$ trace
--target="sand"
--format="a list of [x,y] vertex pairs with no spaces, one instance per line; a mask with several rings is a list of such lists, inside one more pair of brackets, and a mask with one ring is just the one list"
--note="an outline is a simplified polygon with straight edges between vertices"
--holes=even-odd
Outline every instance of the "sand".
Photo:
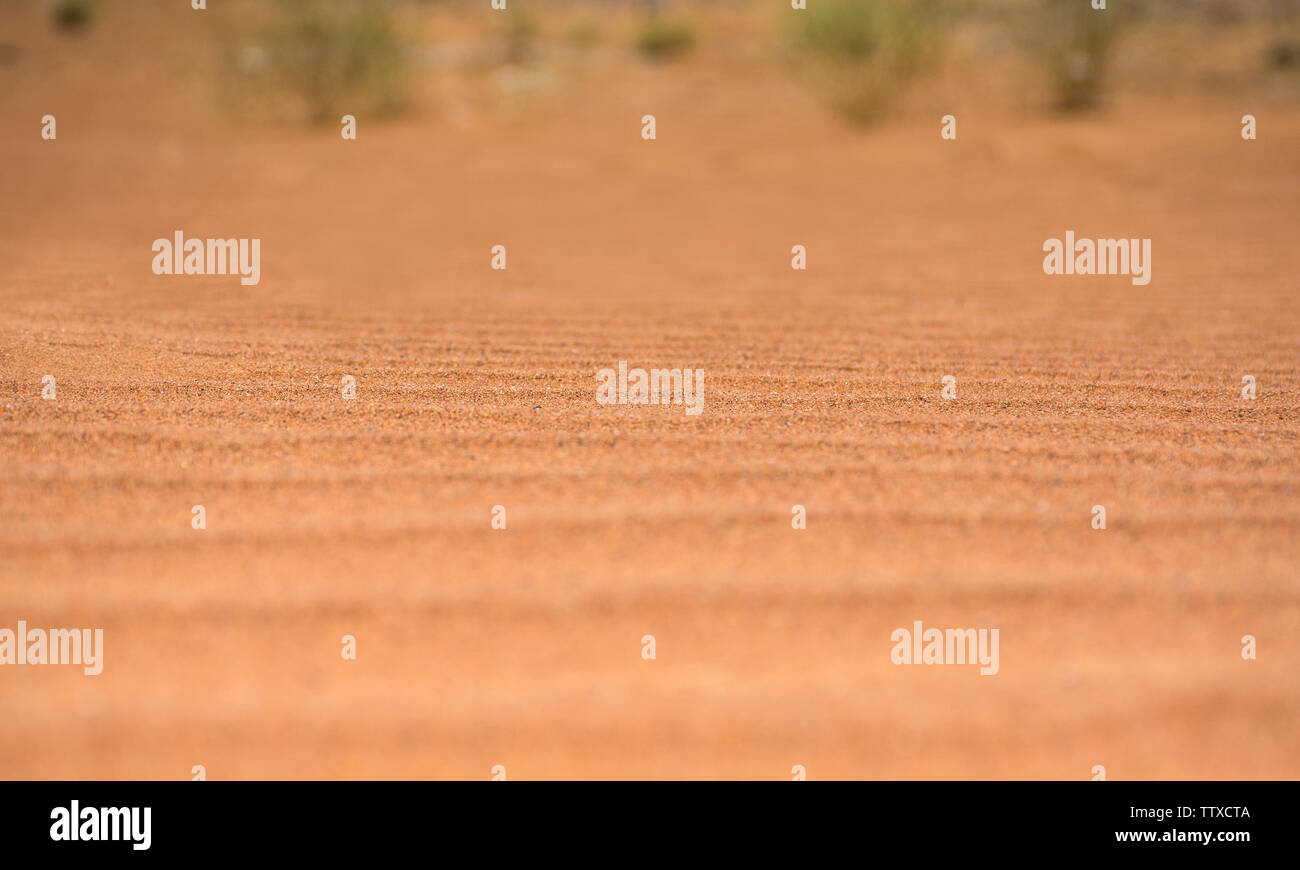
[[[213,778],[488,778],[502,764],[511,778],[788,778],[798,764],[813,778],[1090,778],[1097,764],[1112,778],[1300,778],[1300,412],[1297,214],[1300,113],[1291,103],[1258,105],[1260,140],[1241,141],[1239,99],[1127,99],[1085,118],[963,107],[958,141],[941,142],[936,118],[905,118],[867,133],[841,125],[778,76],[725,94],[725,70],[636,68],[591,88],[570,110],[498,123],[481,116],[456,124],[434,112],[360,125],[358,140],[291,124],[241,125],[205,115],[188,82],[147,79],[141,65],[102,70],[126,41],[7,71],[0,104],[0,623],[104,628],[105,671],[33,666],[0,669],[0,777],[188,779],[197,763]],[[174,232],[262,238],[262,281],[152,275],[150,242]],[[1153,238],[1153,281],[1043,275],[1041,243],[1072,229],[1081,235]],[[707,370],[705,412],[597,404],[595,371],[619,362]],[[890,632],[913,624],[1000,629],[1000,670],[892,665]],[[56,111],[59,140],[40,141],[38,118]],[[658,140],[641,141],[639,118],[657,112]],[[808,271],[790,269],[791,245],[808,247]],[[508,247],[508,270],[489,268],[492,245]],[[792,505],[807,507],[807,530],[791,529]],[[342,635],[356,637],[356,661],[340,657]],[[206,530],[191,529],[191,506],[206,507]],[[57,399],[41,399],[43,375],[56,376]],[[1257,378],[1257,399],[1241,398],[1242,376]],[[1092,529],[1092,506],[1106,506],[1107,529]],[[491,528],[492,506],[506,507],[507,529]],[[1246,634],[1258,639],[1258,659],[1241,657]],[[655,635],[656,659],[642,659],[642,636]],[[341,398],[342,376],[356,378],[357,398]],[[959,395],[939,397],[949,373]]]

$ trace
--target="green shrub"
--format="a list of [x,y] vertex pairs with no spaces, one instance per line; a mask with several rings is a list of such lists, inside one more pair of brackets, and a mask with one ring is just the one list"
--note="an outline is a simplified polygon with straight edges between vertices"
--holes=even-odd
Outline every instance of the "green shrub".
[[566,37],[569,44],[576,49],[583,51],[590,50],[599,44],[601,37],[601,29],[594,21],[584,20],[575,23],[568,32]]
[[851,121],[866,123],[878,120],[915,79],[932,67],[940,56],[948,18],[939,4],[930,0],[819,0],[791,17],[789,39],[801,76],[825,101]]
[[505,58],[508,63],[515,64],[528,63],[536,58],[538,51],[538,42],[541,30],[537,17],[529,9],[513,9],[503,19],[502,32],[505,48]]
[[386,113],[400,108],[406,100],[407,58],[390,5],[382,0],[275,0],[265,39],[274,83],[301,98],[314,122],[336,121],[341,110]]
[[1300,69],[1300,40],[1277,38],[1269,45],[1266,52],[1266,65],[1273,70],[1293,70]]
[[56,25],[62,29],[70,31],[75,31],[83,29],[91,23],[95,12],[94,0],[57,0],[50,9],[51,18]]
[[1112,10],[1093,10],[1089,2],[1065,2],[1061,0],[1044,0],[1039,15],[1039,27],[1032,37],[1032,42],[1046,71],[1054,96],[1055,106],[1066,111],[1084,110],[1100,105],[1105,90],[1107,74],[1118,34],[1116,22],[1118,17]]
[[636,45],[640,53],[657,60],[669,60],[685,54],[691,50],[695,43],[695,34],[691,25],[684,21],[671,19],[656,13],[646,17],[637,34]]

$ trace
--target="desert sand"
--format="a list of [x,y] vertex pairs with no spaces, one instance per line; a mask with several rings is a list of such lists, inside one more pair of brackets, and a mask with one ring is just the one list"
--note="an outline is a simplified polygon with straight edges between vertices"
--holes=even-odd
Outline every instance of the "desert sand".
[[[105,671],[29,666],[0,669],[0,777],[188,779],[198,763],[210,778],[487,778],[501,764],[511,778],[790,778],[796,764],[811,778],[1090,778],[1097,764],[1112,778],[1300,778],[1299,246],[1300,108],[1277,98],[1246,107],[1233,95],[1118,97],[1103,113],[1074,117],[964,104],[956,142],[940,140],[937,113],[912,113],[865,132],[840,123],[775,71],[736,87],[733,69],[703,58],[673,69],[641,64],[594,77],[568,106],[508,120],[427,109],[393,121],[361,120],[355,143],[330,126],[239,123],[207,113],[191,79],[157,75],[184,47],[127,15],[70,49],[34,14],[7,13],[25,53],[0,78],[0,623],[104,628]],[[1041,244],[1066,232],[1153,238],[1153,281],[1043,275]],[[262,280],[152,275],[150,241],[174,232],[262,238]],[[705,412],[597,404],[595,371],[618,363],[706,369]],[[889,632],[913,624],[998,627],[1001,671],[892,665]],[[1240,139],[1242,112],[1260,117],[1258,141]],[[43,113],[58,114],[58,141],[38,137]],[[808,271],[789,268],[793,244],[808,247]],[[657,141],[639,137],[644,112],[658,116]],[[488,267],[494,244],[508,247],[508,270]],[[792,505],[807,507],[807,530],[791,529]],[[357,638],[357,660],[340,658],[341,636]],[[57,400],[41,399],[43,375],[56,376]],[[191,529],[191,506],[206,507],[207,529]],[[491,529],[492,506],[507,508],[508,528]],[[1107,529],[1091,528],[1092,506],[1107,507]],[[1241,658],[1245,634],[1257,637],[1258,659]],[[957,399],[939,397],[946,374],[957,378]],[[1257,399],[1241,398],[1244,375],[1257,378]],[[356,378],[357,398],[341,398],[342,376]]]

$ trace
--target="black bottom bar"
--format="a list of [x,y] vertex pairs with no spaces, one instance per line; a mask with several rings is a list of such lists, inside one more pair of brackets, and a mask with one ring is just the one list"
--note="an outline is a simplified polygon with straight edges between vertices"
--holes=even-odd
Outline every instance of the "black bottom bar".
[[[1293,814],[1300,787],[1290,782],[1101,783],[923,782],[720,784],[623,783],[603,784],[352,782],[292,783],[102,783],[44,782],[0,784],[0,831],[6,856],[36,853],[78,858],[167,856],[217,858],[256,855],[317,856],[330,859],[409,854],[453,858],[457,855],[591,857],[604,861],[740,856],[754,853],[766,859],[827,857],[841,851],[864,859],[909,851],[928,860],[938,855],[1009,856],[1138,854],[1178,861],[1208,855],[1219,861],[1247,855],[1289,854]],[[70,823],[74,812],[80,821],[74,839]]]

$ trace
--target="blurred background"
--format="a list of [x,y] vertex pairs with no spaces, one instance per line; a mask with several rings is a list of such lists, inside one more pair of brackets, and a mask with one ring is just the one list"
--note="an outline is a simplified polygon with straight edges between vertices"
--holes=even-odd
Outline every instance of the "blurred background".
[[[0,623],[105,628],[105,671],[7,667],[0,674],[0,776],[72,778],[252,777],[490,777],[641,777],[828,778],[1092,778],[1243,778],[1300,777],[1300,376],[1300,246],[1300,0],[1061,0],[835,0],[673,3],[452,0],[207,0],[5,0],[0,22]],[[890,632],[919,618],[928,626],[1000,628],[1001,672],[892,666]],[[596,404],[594,373],[618,363],[706,369],[705,413]],[[1065,234],[1153,239],[1152,281],[1042,275],[1042,242]],[[181,229],[188,237],[261,238],[261,284],[224,276],[153,276],[150,244]],[[794,244],[807,246],[808,271],[789,268]],[[791,529],[792,504],[808,508],[807,530]],[[489,268],[495,244],[508,248],[508,270]],[[340,138],[341,115],[356,116],[357,140]],[[952,374],[959,399],[940,401],[941,377]],[[339,658],[342,635],[357,638],[357,660]],[[45,374],[58,379],[57,401],[39,397]],[[1245,634],[1258,637],[1258,660],[1240,657]],[[1109,510],[1104,533],[1089,526],[1095,504]],[[1258,140],[1242,140],[1243,115],[1257,117]],[[207,507],[207,530],[190,528],[194,504]],[[1258,399],[1240,398],[1245,374],[1258,378]],[[508,530],[490,528],[496,504],[508,508]],[[641,139],[643,115],[657,116],[657,139]],[[40,138],[44,115],[57,117],[57,140]],[[643,635],[656,635],[657,659],[641,659]],[[341,377],[356,377],[357,399],[340,398]],[[939,138],[946,114],[956,116],[957,140]]]
[[[818,101],[849,123],[868,124],[959,106],[976,99],[1027,111],[1086,111],[1131,97],[1251,93],[1253,98],[1295,99],[1300,88],[1300,5],[1293,0],[1127,0],[1102,11],[1064,0],[821,0],[796,13],[786,3],[757,0],[516,0],[503,13],[485,3],[448,0],[227,0],[197,14],[184,3],[107,0],[19,0],[6,5],[2,62],[12,85],[38,89],[62,69],[111,60],[122,78],[134,69],[185,88],[194,112],[224,112],[231,120],[253,125],[334,122],[345,111],[368,117],[436,119],[454,126],[571,111],[611,85],[628,85],[652,68],[656,78],[697,81],[702,68],[729,75],[728,96],[757,104],[802,99]],[[167,37],[141,53],[130,49],[156,33]]]

